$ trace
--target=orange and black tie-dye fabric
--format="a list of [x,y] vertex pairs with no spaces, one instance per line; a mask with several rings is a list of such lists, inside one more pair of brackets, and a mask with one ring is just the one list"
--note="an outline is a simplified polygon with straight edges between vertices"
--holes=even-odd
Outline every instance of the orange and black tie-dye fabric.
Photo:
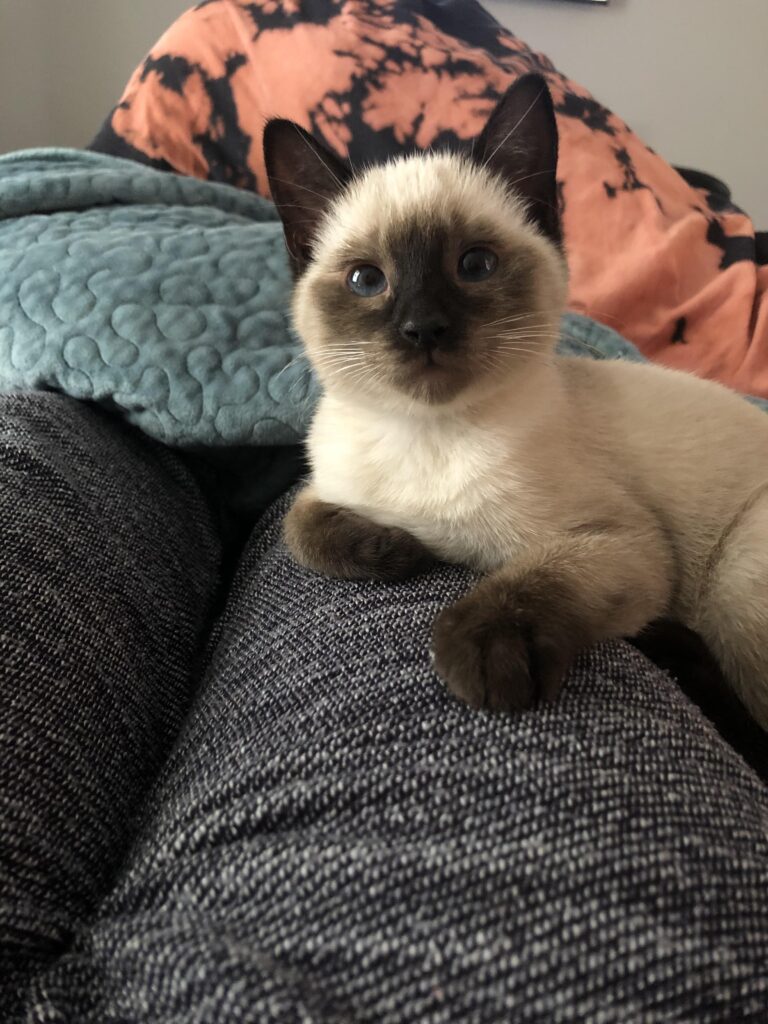
[[265,119],[281,115],[299,122],[355,166],[416,148],[464,143],[478,133],[493,104],[516,76],[534,69],[546,75],[555,100],[561,137],[559,179],[571,280],[570,307],[607,323],[632,341],[650,358],[720,380],[741,390],[768,397],[768,268],[758,262],[753,224],[743,212],[690,185],[619,118],[499,24],[473,0],[206,0],[174,22],[132,76],[120,101],[94,143],[95,148],[184,173],[268,194],[260,144]]

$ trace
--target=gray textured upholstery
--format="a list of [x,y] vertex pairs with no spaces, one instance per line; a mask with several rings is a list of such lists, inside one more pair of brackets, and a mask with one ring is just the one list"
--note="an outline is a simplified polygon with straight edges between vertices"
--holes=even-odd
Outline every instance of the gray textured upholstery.
[[209,670],[178,741],[146,805],[138,835],[111,892],[62,958],[34,980],[27,995],[30,1021],[125,1022],[418,1022],[542,1022],[766,1022],[768,1012],[768,792],[664,675],[626,645],[606,645],[581,660],[557,706],[512,718],[476,713],[451,701],[431,671],[426,647],[436,609],[467,587],[465,574],[447,568],[397,587],[332,582],[296,567],[279,542],[279,506],[252,538],[213,647]]
[[54,394],[0,395],[0,1021],[11,1015],[17,990],[25,988],[31,975],[67,947],[73,932],[93,910],[125,853],[136,813],[177,732],[191,698],[196,660],[204,642],[218,578],[218,544],[208,509],[193,479],[176,456],[94,409]]

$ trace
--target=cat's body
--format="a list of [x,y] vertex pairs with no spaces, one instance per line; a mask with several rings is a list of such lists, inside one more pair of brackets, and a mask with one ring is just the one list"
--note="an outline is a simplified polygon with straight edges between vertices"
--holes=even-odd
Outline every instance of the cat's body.
[[[421,420],[324,397],[316,414],[308,444],[315,496],[323,501],[344,506],[377,523],[405,529],[439,557],[490,573],[561,536],[647,523],[627,544],[635,543],[652,572],[663,566],[669,596],[653,614],[672,617],[700,633],[723,661],[756,660],[765,646],[764,662],[742,668],[740,690],[764,723],[768,723],[768,423],[763,413],[723,387],[651,365],[553,358],[539,378],[536,395],[543,400],[534,416],[499,397],[499,404]],[[735,588],[746,608],[730,607],[728,617],[743,616],[752,604],[758,621],[727,656],[723,649],[721,600]],[[766,538],[763,553],[751,551],[741,522],[747,518]],[[641,605],[638,617],[624,632],[631,636],[649,621]],[[750,566],[763,572],[748,580]],[[756,689],[751,701],[744,690]]]
[[[301,562],[330,573],[394,578],[419,570],[431,556],[468,565],[489,575],[468,596],[440,616],[434,633],[436,664],[453,692],[475,705],[512,709],[555,694],[577,650],[611,636],[631,636],[659,617],[672,617],[704,636],[734,688],[763,727],[768,727],[768,418],[726,388],[654,366],[558,358],[552,352],[566,288],[553,208],[552,111],[530,115],[542,95],[540,80],[528,80],[498,108],[481,140],[482,164],[444,155],[403,160],[346,185],[318,156],[340,191],[323,175],[298,197],[322,208],[308,247],[301,221],[282,196],[287,242],[300,272],[294,308],[296,323],[325,388],[308,440],[312,479],[286,521],[286,539]],[[527,118],[539,121],[527,139],[508,141]],[[503,179],[524,189],[524,204]],[[281,176],[267,159],[279,193]]]
[[696,586],[694,567],[704,565],[724,528],[763,485],[768,486],[768,424],[764,414],[720,386],[650,365],[553,357],[537,380],[536,399],[544,399],[535,412],[511,405],[503,394],[496,403],[439,417],[407,418],[327,396],[321,400],[307,441],[316,495],[322,500],[342,504],[379,523],[408,529],[441,558],[490,572],[548,534],[573,530],[596,520],[614,520],[627,504],[642,506],[661,521],[678,551],[681,570],[678,613],[687,607]]

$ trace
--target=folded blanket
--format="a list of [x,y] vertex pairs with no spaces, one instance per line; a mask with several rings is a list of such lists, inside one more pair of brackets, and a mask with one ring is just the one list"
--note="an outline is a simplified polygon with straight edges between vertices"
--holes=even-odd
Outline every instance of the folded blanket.
[[741,391],[768,396],[768,267],[757,249],[751,219],[719,195],[691,186],[616,115],[505,28],[473,0],[206,0],[174,22],[136,70],[94,145],[101,150],[268,194],[260,141],[265,118],[278,115],[293,118],[355,165],[413,148],[466,142],[478,133],[495,101],[517,76],[535,70],[546,76],[554,98],[561,140],[558,171],[571,276],[571,308],[602,321],[634,342],[647,357],[719,380]]
[[[218,450],[229,460],[233,449],[249,449],[255,455],[246,472],[265,474],[266,447],[296,445],[304,436],[317,399],[317,385],[289,323],[290,280],[281,227],[270,202],[242,190],[165,173],[118,158],[67,150],[39,150],[0,157],[0,390],[48,389],[104,404],[155,439],[183,448]],[[611,330],[577,315],[565,317],[562,352],[601,358],[640,358],[636,350]],[[286,484],[285,475],[265,477],[246,500],[260,507]]]
[[147,434],[173,445],[264,444],[296,443],[307,421],[310,380],[305,367],[288,366],[299,350],[287,327],[290,283],[281,228],[271,203],[246,192],[151,170],[120,159],[68,150],[41,150],[0,157],[0,389],[48,388],[115,406]]

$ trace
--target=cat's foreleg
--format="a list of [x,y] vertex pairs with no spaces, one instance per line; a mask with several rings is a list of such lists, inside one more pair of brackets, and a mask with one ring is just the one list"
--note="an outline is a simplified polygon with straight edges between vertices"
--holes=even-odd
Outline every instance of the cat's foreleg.
[[329,576],[350,579],[374,579],[389,581],[404,579],[425,570],[435,559],[420,541],[402,529],[377,524],[349,509],[319,500],[310,485],[300,492],[284,521],[284,537],[290,551],[300,564]]
[[639,528],[586,529],[560,536],[485,578],[465,597],[438,615],[432,637],[436,668],[453,694],[476,708],[510,711],[523,710],[542,700],[552,700],[560,691],[568,670],[580,650],[605,639],[633,635],[668,609],[673,588],[673,561],[667,542],[653,522]]

